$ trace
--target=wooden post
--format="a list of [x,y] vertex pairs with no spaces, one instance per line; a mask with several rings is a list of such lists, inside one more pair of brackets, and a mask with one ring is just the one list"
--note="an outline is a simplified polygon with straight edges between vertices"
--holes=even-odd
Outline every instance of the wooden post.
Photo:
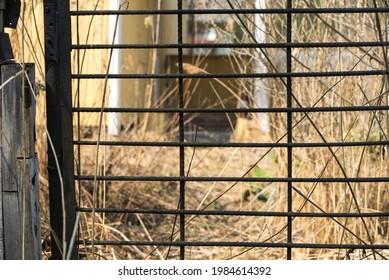
[[[0,104],[1,159],[0,164],[0,259],[12,260],[29,259],[41,259],[40,225],[38,185],[38,163],[35,151],[35,100],[30,89],[30,85],[24,75],[21,65],[15,63],[0,66],[1,81]],[[35,76],[33,64],[26,64],[26,70],[30,81],[34,84]]]

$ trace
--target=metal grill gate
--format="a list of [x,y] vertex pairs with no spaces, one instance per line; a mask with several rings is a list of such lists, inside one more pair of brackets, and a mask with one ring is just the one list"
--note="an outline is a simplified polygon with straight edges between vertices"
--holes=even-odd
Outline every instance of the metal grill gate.
[[[45,0],[45,25],[48,127],[57,159],[49,148],[50,211],[53,234],[52,258],[177,258],[181,259],[214,258],[272,259],[331,258],[386,259],[388,255],[388,166],[385,152],[389,142],[388,96],[387,15],[389,8],[386,1],[356,1],[350,4],[314,1],[200,1],[206,4],[196,6],[196,1],[171,0],[153,1],[145,8],[138,6],[142,1],[125,2],[116,10],[107,10],[98,1],[84,10],[80,2]],[[95,21],[111,16],[112,33],[108,40],[91,41]],[[123,103],[110,106],[108,98],[115,94],[112,89],[123,93]],[[119,32],[127,32],[131,42],[117,42]],[[153,35],[150,41],[142,39],[146,31]],[[120,67],[115,70],[113,66],[121,55]],[[135,23],[129,27],[123,23],[125,18]],[[166,42],[159,34],[161,29],[166,34]],[[89,59],[93,63],[89,68],[83,64]],[[107,125],[111,127],[114,135],[107,134]],[[82,21],[90,22],[82,31]],[[104,33],[102,25],[96,33]],[[160,30],[154,29],[161,22]]]

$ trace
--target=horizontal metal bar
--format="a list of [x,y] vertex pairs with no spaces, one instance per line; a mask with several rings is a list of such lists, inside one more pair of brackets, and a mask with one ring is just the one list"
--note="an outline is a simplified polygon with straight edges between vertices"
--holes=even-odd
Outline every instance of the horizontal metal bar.
[[[218,242],[216,241],[173,241],[175,242],[167,241],[125,241],[107,240],[103,241],[99,240],[94,240],[94,245],[101,245],[108,246],[106,245],[118,246],[123,245],[128,246],[132,245],[137,246],[169,246],[176,247],[180,246],[195,247],[234,247],[279,248],[296,248],[329,249],[354,249],[377,250],[381,249],[385,250],[389,249],[389,244],[378,244],[374,245],[366,244],[328,244],[296,243],[279,243],[257,242],[245,242],[223,241]],[[92,245],[92,240],[79,240],[78,243],[80,245]]]
[[71,11],[70,16],[85,16],[108,15],[178,15],[188,15],[219,14],[223,15],[246,14],[285,14],[289,13],[296,14],[319,14],[323,13],[328,14],[340,14],[375,13],[389,13],[389,7],[379,7],[377,8],[367,7],[361,8],[304,8],[282,9],[284,8],[276,9],[192,9],[176,10],[172,9],[164,10],[163,9],[159,10],[85,10]]
[[328,147],[353,147],[376,146],[384,146],[389,145],[389,140],[384,141],[354,142],[338,142],[316,143],[245,143],[223,142],[212,143],[208,142],[144,142],[122,141],[78,141],[73,141],[74,145],[91,146],[97,146],[98,143],[101,146],[127,146],[150,147],[213,147],[236,148],[240,147],[245,148],[286,148],[290,147],[297,148],[306,148],[313,147],[317,148]]
[[217,78],[219,79],[224,78],[285,78],[290,77],[297,78],[328,77],[337,77],[360,76],[368,76],[389,75],[389,70],[364,70],[362,71],[345,71],[323,72],[303,72],[281,73],[223,73],[201,74],[72,74],[72,79],[177,79],[181,78],[192,79],[203,79],[210,78],[208,79]]
[[321,112],[348,112],[371,111],[389,110],[389,105],[383,105],[381,106],[358,106],[336,107],[310,107],[288,108],[181,108],[183,109],[177,108],[115,108],[83,107],[78,108],[76,107],[73,108],[73,112],[88,113],[160,113],[283,113],[292,112],[296,113]]
[[262,48],[285,48],[289,47],[294,48],[335,48],[358,47],[376,47],[389,46],[389,42],[386,41],[382,42],[323,42],[301,43],[240,43],[234,44],[226,43],[204,44],[133,44],[81,44],[83,45],[76,44],[72,45],[72,49],[78,50],[81,49],[163,49],[192,48],[190,49],[199,48]]
[[142,214],[165,215],[178,215],[182,214],[186,215],[209,216],[244,216],[267,217],[297,217],[306,218],[310,217],[325,218],[343,218],[347,217],[352,218],[359,218],[363,217],[370,218],[385,217],[389,217],[389,212],[360,213],[323,213],[301,212],[273,212],[251,211],[233,211],[211,210],[193,210],[185,209],[187,210],[151,209],[139,209],[117,208],[76,208],[76,211],[87,213],[110,213],[133,214]]
[[160,182],[176,182],[180,181],[191,182],[246,182],[279,183],[286,183],[290,182],[295,183],[316,183],[314,182],[323,183],[368,183],[372,182],[376,183],[383,182],[389,182],[389,177],[379,177],[343,178],[269,178],[247,177],[191,177],[169,176],[104,176],[82,175],[75,175],[75,180],[92,181],[96,180],[99,181],[127,181]]

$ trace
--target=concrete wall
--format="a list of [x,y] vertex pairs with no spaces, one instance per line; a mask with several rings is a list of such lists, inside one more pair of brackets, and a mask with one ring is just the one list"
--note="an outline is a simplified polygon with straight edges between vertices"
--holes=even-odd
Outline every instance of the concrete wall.
[[[178,43],[177,15],[148,15],[132,16],[123,16],[122,43],[135,44],[168,43]],[[167,55],[177,54],[177,49],[165,49],[161,50],[153,49],[131,49],[122,51],[122,59],[121,72],[130,74],[159,73],[166,73],[166,59]],[[121,107],[152,107],[163,94],[165,88],[166,81],[162,80],[136,79],[121,80],[121,91],[120,93]],[[158,1],[152,0],[138,0],[131,2],[131,9],[136,10],[147,10],[158,9]],[[122,126],[125,128],[134,123],[140,121],[145,115],[139,115],[127,114],[121,116]],[[177,9],[177,5],[176,1],[161,1],[161,9]],[[183,33],[185,37],[187,33],[187,16],[185,16]],[[156,123],[155,119],[151,122]]]

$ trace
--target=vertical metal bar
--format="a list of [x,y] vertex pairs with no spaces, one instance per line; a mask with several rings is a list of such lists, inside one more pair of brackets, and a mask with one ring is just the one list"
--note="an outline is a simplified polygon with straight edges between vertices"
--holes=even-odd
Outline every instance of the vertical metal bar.
[[72,109],[71,74],[70,62],[71,42],[71,29],[69,1],[49,0],[44,0],[45,41],[46,87],[47,125],[53,148],[48,144],[48,168],[49,184],[50,216],[52,231],[51,247],[52,251],[52,259],[63,259],[68,255],[71,250],[70,259],[77,259],[77,252],[75,246],[72,248],[68,248],[76,220],[75,205],[74,171]]
[[5,0],[0,0],[0,31],[1,33],[4,32],[4,11],[6,7],[5,4]]
[[[182,178],[180,181],[180,210],[185,210],[185,179],[183,179],[185,175],[185,148],[181,145],[179,150],[180,162],[180,177]],[[181,13],[183,7],[182,0],[177,0],[177,6],[178,12],[177,16],[178,32],[178,44],[183,44],[183,17]],[[178,101],[180,109],[184,108],[184,93],[183,78],[179,77],[178,81],[179,97],[179,101]],[[184,113],[180,111],[179,116],[179,142],[184,144],[184,136],[185,138],[184,129]],[[182,46],[178,46],[178,73],[183,75],[183,50]],[[185,215],[180,213],[180,241],[183,242],[185,241]],[[185,246],[180,246],[180,258],[181,260],[185,259]]]
[[3,11],[4,10],[0,9],[0,32],[3,32],[4,28],[3,21]]
[[[82,174],[81,157],[81,145],[77,145],[77,163],[75,167],[76,174],[78,175]],[[77,78],[76,92],[76,96],[77,108],[81,108],[80,94],[81,84],[81,80]],[[77,73],[80,74],[82,73],[82,69],[81,50],[77,50]],[[77,114],[77,139],[80,140],[81,138],[81,115],[79,111]],[[80,37],[80,20],[78,16],[76,18],[76,36],[77,44],[81,44]],[[80,205],[81,201],[82,192],[80,191],[81,187],[81,180],[78,180],[77,183],[78,190],[77,205]],[[79,0],[77,0],[76,3],[76,9],[78,12],[79,8]],[[78,238],[80,238],[80,231],[78,231]]]
[[[293,8],[292,0],[287,0],[287,7],[288,10],[287,15],[287,43],[292,43],[292,6]],[[290,110],[287,114],[287,139],[288,143],[293,143],[293,137],[292,132],[293,128],[292,117],[292,113]],[[293,158],[293,153],[292,146],[287,147],[288,178],[292,178],[293,176],[292,162]],[[292,77],[289,76],[287,79],[287,107],[291,109],[293,105],[292,102]],[[287,241],[289,245],[293,242],[292,229],[292,223],[293,219],[290,215],[287,219],[288,228],[287,226]],[[288,46],[286,50],[287,56],[287,73],[292,73],[292,48]],[[288,192],[287,196],[288,200],[287,211],[292,213],[292,182],[288,182]],[[287,251],[287,259],[290,260],[292,259],[292,248],[288,246]]]

